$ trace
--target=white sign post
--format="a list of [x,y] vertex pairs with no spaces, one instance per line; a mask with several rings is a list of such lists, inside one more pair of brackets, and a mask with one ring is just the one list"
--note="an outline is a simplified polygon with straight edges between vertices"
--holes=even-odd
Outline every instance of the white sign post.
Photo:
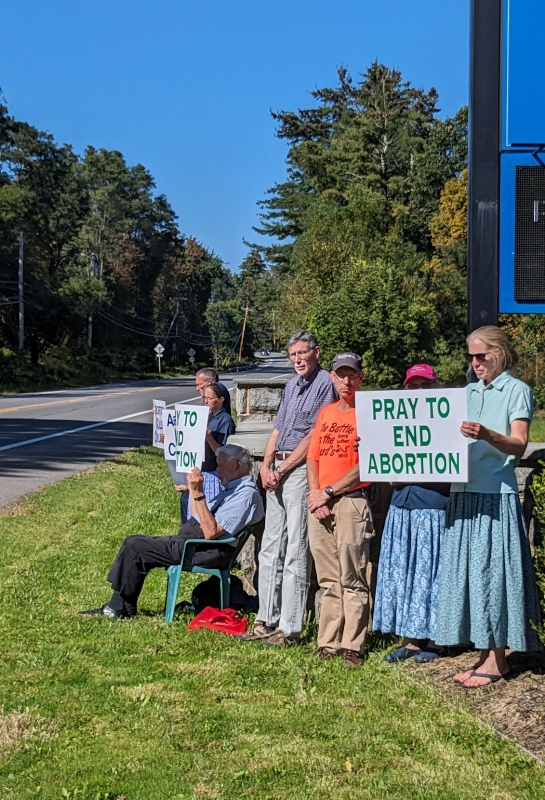
[[154,350],[157,355],[158,363],[158,369],[159,375],[161,372],[161,359],[165,350],[164,346],[159,343],[155,346]]
[[360,439],[359,452],[360,476],[362,481],[412,483],[455,482],[463,483],[468,481],[467,458],[468,440],[460,433],[460,425],[467,417],[467,397],[465,389],[424,389],[414,390],[367,392],[358,392],[356,396],[356,418],[358,435]]
[[205,441],[209,412],[207,407],[181,404],[175,404],[176,430],[176,472],[187,473],[195,467],[200,469],[205,455]]
[[165,401],[157,400],[153,400],[153,441],[152,439],[153,446],[164,449],[164,425],[166,414],[166,405]]

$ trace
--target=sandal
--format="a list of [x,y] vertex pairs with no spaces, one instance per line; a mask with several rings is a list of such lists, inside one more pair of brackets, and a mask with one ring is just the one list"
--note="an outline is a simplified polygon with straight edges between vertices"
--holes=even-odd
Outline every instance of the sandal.
[[417,654],[421,652],[421,649],[409,648],[405,646],[401,646],[391,653],[384,656],[384,660],[390,663],[395,663],[411,658]]
[[414,660],[415,663],[428,663],[432,661],[445,655],[446,653],[445,649],[437,647],[431,646],[426,646],[415,655]]
[[471,674],[467,680],[471,679],[473,677],[484,678],[488,680],[488,683],[474,686],[468,686],[465,682],[460,684],[464,689],[469,690],[481,688],[485,688],[501,680],[507,679],[510,675],[512,671],[508,671],[507,673],[498,675],[498,674],[481,673],[474,669]]

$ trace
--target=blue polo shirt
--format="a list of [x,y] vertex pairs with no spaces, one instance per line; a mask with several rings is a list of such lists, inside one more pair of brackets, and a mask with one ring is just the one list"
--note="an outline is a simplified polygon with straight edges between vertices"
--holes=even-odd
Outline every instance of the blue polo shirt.
[[[223,407],[215,414],[210,414],[208,421],[208,426],[215,441],[222,445],[226,444],[228,437],[235,432],[235,425],[233,419]],[[217,469],[217,462],[216,457],[210,446],[206,442],[205,447],[205,458],[202,467],[202,471],[213,472]]]
[[[477,422],[494,431],[507,436],[511,436],[511,423],[518,419],[532,420],[534,403],[534,397],[530,388],[521,381],[513,377],[508,371],[504,371],[485,387],[482,381],[466,386],[468,402],[468,421]],[[518,489],[514,470],[518,460],[515,456],[504,454],[485,441],[468,439],[468,483],[464,484],[452,483],[451,492],[470,492],[500,494],[518,494]]]

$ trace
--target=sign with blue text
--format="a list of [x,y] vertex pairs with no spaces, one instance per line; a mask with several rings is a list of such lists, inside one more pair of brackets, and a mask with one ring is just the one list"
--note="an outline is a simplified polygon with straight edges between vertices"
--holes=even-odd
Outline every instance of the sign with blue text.
[[467,458],[468,440],[460,432],[461,423],[467,419],[467,398],[465,389],[425,389],[421,390],[400,390],[369,392],[358,392],[356,396],[356,415],[357,431],[360,438],[359,453],[360,475],[361,481],[406,483],[467,482]]
[[164,421],[166,414],[166,405],[165,401],[157,400],[153,400],[153,437],[152,442],[153,446],[164,449]]
[[176,458],[176,426],[175,413],[174,409],[165,409],[163,420],[164,442],[164,454],[166,460],[175,462]]
[[208,408],[204,406],[197,406],[181,404],[175,404],[176,432],[176,472],[189,473],[194,467],[201,468],[205,453],[205,440],[209,414]]

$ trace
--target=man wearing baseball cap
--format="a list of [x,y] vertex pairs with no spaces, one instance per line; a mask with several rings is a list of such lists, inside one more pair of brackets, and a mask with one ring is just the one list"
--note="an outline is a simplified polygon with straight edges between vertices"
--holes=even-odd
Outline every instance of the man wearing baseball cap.
[[356,437],[355,396],[363,380],[360,355],[352,353],[341,353],[334,357],[331,377],[340,399],[322,408],[318,415],[307,456],[307,464],[309,519],[309,543],[314,558],[319,585],[324,591],[319,624],[317,656],[327,659],[341,654],[348,666],[360,666],[364,659],[364,650],[369,614],[369,591],[366,578],[370,541],[374,533],[371,513],[364,490],[367,485],[358,481],[345,489],[343,480],[358,462],[358,455],[352,446]]

